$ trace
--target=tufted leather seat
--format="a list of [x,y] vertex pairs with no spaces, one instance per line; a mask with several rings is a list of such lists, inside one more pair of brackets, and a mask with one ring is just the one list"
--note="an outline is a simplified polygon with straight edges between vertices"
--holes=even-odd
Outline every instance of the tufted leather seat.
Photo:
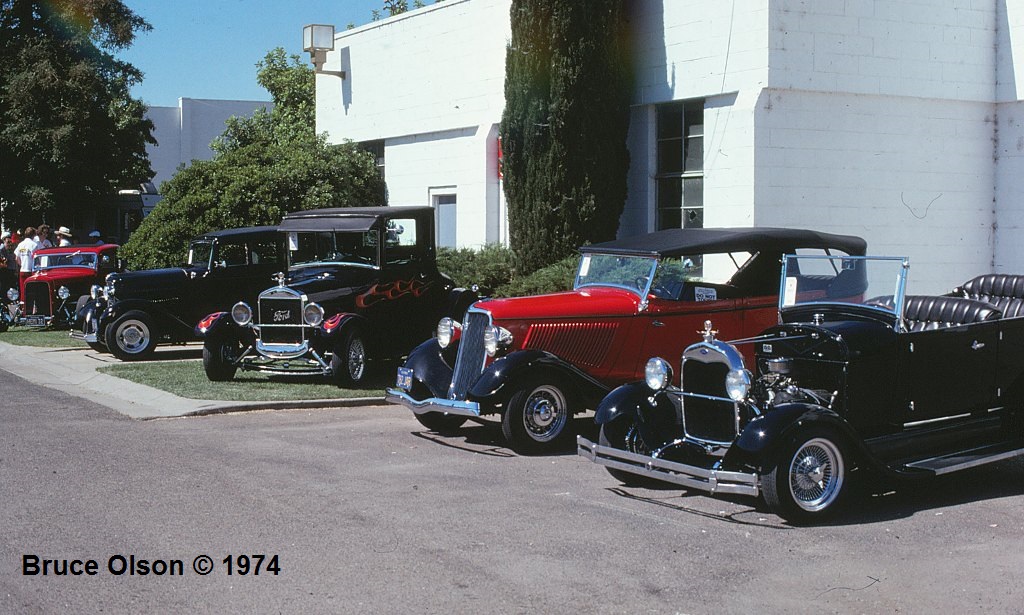
[[[958,297],[940,296],[906,296],[903,318],[908,331],[923,331],[995,320],[1001,318],[1001,312],[990,303]],[[893,298],[889,296],[872,299],[867,303],[893,309]]]
[[954,293],[970,299],[987,302],[997,307],[1002,313],[1004,318],[1012,318],[1024,316],[1024,275],[1000,274],[986,274],[975,277],[956,289]]

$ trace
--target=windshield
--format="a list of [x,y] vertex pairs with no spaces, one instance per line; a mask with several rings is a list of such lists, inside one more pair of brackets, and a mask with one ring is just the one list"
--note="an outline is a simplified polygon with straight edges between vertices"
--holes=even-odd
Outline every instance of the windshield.
[[[657,298],[676,300],[708,301],[718,299],[718,287],[726,286],[735,273],[743,267],[753,255],[747,252],[699,254],[663,258],[598,254],[584,254],[581,260],[575,287],[592,286],[611,286],[625,288],[646,297],[645,291]],[[652,273],[654,278],[648,287]]]
[[288,245],[289,267],[297,267],[324,265],[352,265],[370,267],[378,267],[378,233],[375,229],[367,231],[340,231],[288,232]]
[[782,285],[780,296],[780,309],[790,307],[812,304],[845,304],[866,306],[894,314],[898,314],[897,306],[901,306],[906,291],[906,274],[909,264],[905,257],[800,256],[788,255],[783,258]]
[[94,269],[96,268],[96,253],[85,253],[76,251],[65,253],[54,253],[35,255],[33,266],[35,270],[40,270],[64,267],[88,267]]
[[187,264],[190,266],[197,266],[210,267],[210,260],[214,245],[213,241],[207,240],[203,241],[193,241],[190,245],[188,253]]
[[657,259],[650,257],[630,256],[599,254],[584,254],[581,258],[574,287],[576,289],[588,286],[609,286],[623,288],[641,295],[646,291],[657,264]]

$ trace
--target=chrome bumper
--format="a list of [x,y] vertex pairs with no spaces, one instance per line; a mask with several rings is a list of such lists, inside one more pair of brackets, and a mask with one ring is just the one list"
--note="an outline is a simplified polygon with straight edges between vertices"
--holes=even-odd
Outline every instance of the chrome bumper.
[[385,392],[385,399],[390,402],[400,404],[405,406],[417,414],[423,414],[431,412],[437,412],[470,417],[480,417],[480,404],[475,402],[453,400],[438,398],[430,398],[423,400],[416,400],[400,389],[392,388],[387,388]]
[[724,493],[759,496],[759,475],[751,473],[712,470],[669,461],[597,444],[577,435],[577,451],[579,455],[603,466],[711,493]]

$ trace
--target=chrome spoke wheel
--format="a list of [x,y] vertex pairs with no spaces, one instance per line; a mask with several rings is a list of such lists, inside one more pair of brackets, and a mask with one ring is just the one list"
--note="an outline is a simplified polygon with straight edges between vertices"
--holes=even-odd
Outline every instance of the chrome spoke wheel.
[[353,381],[357,381],[361,380],[364,374],[366,366],[366,362],[365,349],[361,338],[357,336],[352,339],[348,347],[347,360],[347,367],[350,377]]
[[833,442],[823,438],[815,438],[804,443],[795,453],[789,467],[789,489],[794,501],[800,508],[809,512],[815,512],[827,508],[836,498],[841,490],[845,474],[843,464],[842,456]]

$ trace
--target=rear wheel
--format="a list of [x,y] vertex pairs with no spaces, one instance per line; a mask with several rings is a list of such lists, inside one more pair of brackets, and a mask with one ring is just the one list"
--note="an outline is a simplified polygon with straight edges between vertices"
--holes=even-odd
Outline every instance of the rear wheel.
[[150,316],[143,311],[133,310],[122,315],[107,327],[104,336],[107,348],[116,357],[124,361],[144,360],[150,357],[155,349],[157,337],[157,331]]
[[205,373],[210,381],[229,381],[233,378],[237,370],[236,362],[240,349],[240,344],[236,341],[230,341],[223,339],[208,339],[204,341],[203,352],[203,365]]
[[564,383],[554,380],[535,379],[525,383],[513,393],[502,417],[502,429],[505,437],[513,448],[521,452],[530,453],[549,452],[559,450],[564,447],[571,432],[572,411]]
[[344,334],[336,345],[330,362],[333,379],[339,387],[348,388],[354,388],[365,382],[367,373],[367,359],[364,338],[359,330],[353,329]]
[[834,513],[838,503],[843,495],[847,472],[847,456],[840,440],[829,431],[818,429],[810,429],[795,435],[777,454],[768,473],[763,476],[762,483],[764,499],[773,512],[793,523],[807,523],[821,520]]

